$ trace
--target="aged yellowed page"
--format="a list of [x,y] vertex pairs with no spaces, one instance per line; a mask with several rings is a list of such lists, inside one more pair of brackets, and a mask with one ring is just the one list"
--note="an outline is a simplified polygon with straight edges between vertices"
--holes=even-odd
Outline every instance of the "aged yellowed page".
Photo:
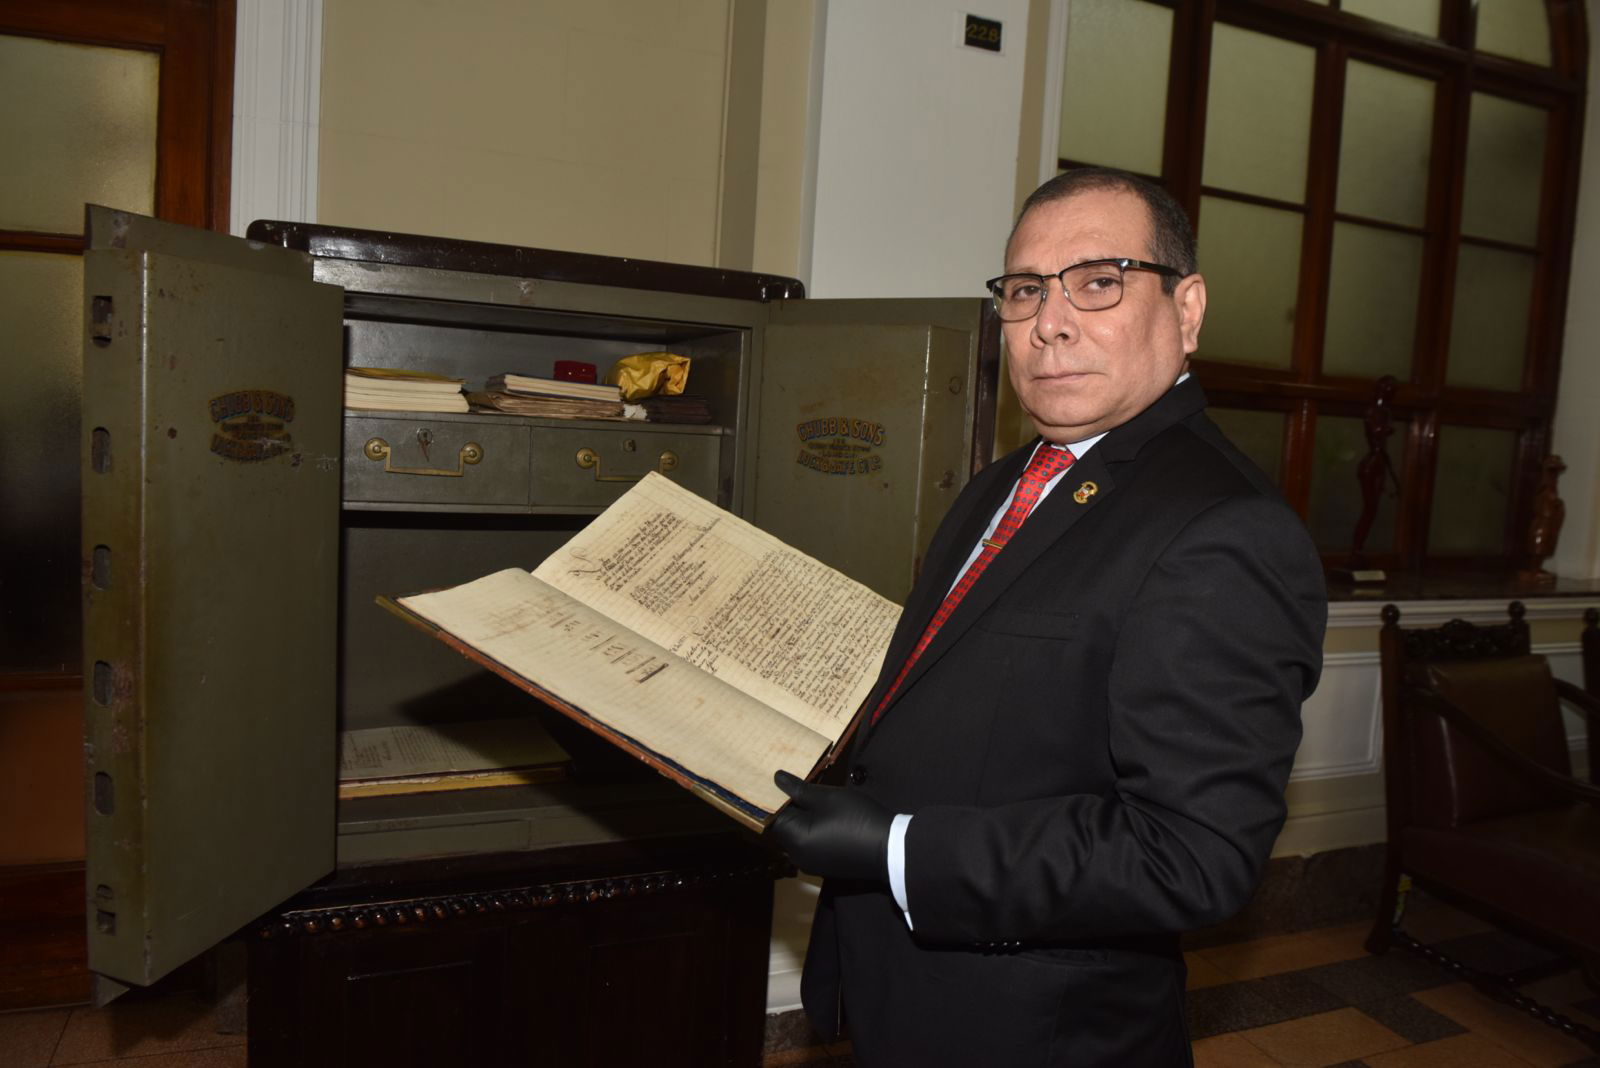
[[684,659],[528,573],[512,568],[447,590],[399,598],[399,604],[522,677],[684,769],[693,777],[713,782],[769,813],[786,801],[771,779],[777,767],[805,777],[831,740],[764,706],[761,701],[686,663]]
[[838,738],[874,683],[900,608],[892,602],[657,474],[651,473],[539,566],[534,575],[832,741]]

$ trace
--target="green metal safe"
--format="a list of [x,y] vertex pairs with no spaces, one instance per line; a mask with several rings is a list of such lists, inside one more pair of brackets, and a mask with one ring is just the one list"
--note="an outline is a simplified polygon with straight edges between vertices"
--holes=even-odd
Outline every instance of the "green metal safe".
[[[520,693],[384,614],[373,598],[462,582],[507,565],[531,568],[649,469],[666,475],[898,601],[904,599],[937,521],[992,448],[999,334],[985,300],[814,301],[789,278],[285,223],[255,223],[249,241],[91,207],[85,280],[83,533],[90,966],[107,988],[149,984],[241,929],[264,938],[360,929],[362,939],[449,912],[499,913],[699,885],[672,867],[748,875],[770,903],[770,859],[720,814],[550,715],[578,770],[567,783],[335,802],[339,731],[403,723],[446,727],[457,719],[549,713]],[[478,384],[501,371],[548,375],[556,359],[607,365],[624,354],[665,349],[691,357],[690,391],[709,398],[710,426],[342,409],[345,365],[441,370]],[[741,974],[765,974],[766,926],[742,923]],[[501,923],[502,941],[560,971],[559,938],[527,939]],[[372,941],[390,988],[406,970],[408,942]],[[708,914],[735,907],[712,895]],[[264,989],[251,1002],[285,1003]],[[362,972],[348,952],[337,967]]]

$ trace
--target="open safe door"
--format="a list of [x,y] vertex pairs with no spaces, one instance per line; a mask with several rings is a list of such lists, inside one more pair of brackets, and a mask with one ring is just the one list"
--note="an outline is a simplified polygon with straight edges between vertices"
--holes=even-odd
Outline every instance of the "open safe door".
[[998,335],[977,299],[803,300],[776,301],[764,330],[752,521],[767,531],[901,604],[909,593],[934,530],[974,470],[987,462],[993,427],[994,384],[998,368]]
[[342,290],[311,281],[311,260],[303,254],[91,206],[85,267],[83,542],[86,734],[88,948],[103,1003],[125,984],[148,985],[332,869],[335,833],[336,630],[342,381]]

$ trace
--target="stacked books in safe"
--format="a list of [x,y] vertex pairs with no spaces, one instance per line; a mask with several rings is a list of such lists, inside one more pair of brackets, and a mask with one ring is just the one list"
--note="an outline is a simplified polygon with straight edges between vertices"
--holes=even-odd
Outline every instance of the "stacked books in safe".
[[468,399],[474,408],[513,414],[570,418],[614,419],[624,415],[619,387],[612,385],[602,385],[542,378],[506,373],[489,378],[484,391],[469,394]]
[[351,367],[346,369],[344,381],[344,408],[361,410],[444,412],[469,412],[468,401],[462,390],[466,380],[428,372],[387,368]]

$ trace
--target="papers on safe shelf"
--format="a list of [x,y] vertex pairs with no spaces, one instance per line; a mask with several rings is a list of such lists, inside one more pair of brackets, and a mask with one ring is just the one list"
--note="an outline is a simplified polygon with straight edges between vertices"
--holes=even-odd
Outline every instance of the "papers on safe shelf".
[[589,383],[516,374],[508,372],[488,378],[485,390],[523,396],[543,396],[577,398],[602,402],[622,403],[621,390],[615,385]]
[[623,404],[619,387],[514,374],[509,372],[488,378],[484,391],[468,393],[468,399],[474,410],[494,411],[511,414],[564,418],[619,419],[623,414]]
[[567,754],[532,716],[431,725],[408,724],[341,731],[339,794],[340,799],[547,782],[564,777],[570,760]]
[[462,389],[466,380],[428,372],[385,368],[351,367],[346,369],[344,377],[344,407],[348,409],[441,412],[467,412],[469,407]]

